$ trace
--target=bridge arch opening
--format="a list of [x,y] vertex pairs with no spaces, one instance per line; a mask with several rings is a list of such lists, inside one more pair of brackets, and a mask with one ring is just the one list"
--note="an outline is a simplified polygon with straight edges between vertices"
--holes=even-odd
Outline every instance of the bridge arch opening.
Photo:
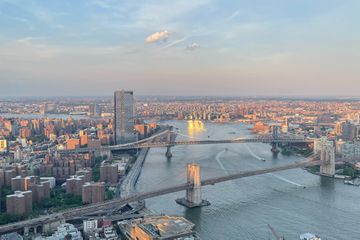
[[44,228],[40,225],[41,226],[37,226],[36,229],[36,233],[42,233],[43,229]]

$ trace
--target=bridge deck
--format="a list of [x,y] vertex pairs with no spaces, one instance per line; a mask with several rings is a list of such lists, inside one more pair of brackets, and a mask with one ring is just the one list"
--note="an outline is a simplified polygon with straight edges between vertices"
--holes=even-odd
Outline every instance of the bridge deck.
[[290,164],[281,166],[273,167],[257,170],[250,171],[246,171],[238,173],[220,177],[208,179],[201,182],[202,186],[211,185],[222,182],[241,178],[258,175],[274,172],[287,170],[296,168],[300,168],[312,166],[317,166],[322,164],[322,161],[318,160],[319,161],[308,161]]

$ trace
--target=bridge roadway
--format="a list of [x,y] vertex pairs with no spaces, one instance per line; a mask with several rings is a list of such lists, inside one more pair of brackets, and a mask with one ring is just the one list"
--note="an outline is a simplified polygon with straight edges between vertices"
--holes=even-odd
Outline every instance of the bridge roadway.
[[[239,138],[241,139],[225,140],[200,140],[186,141],[164,142],[152,142],[132,144],[120,145],[106,146],[96,149],[99,150],[111,151],[118,150],[129,150],[133,149],[152,148],[160,148],[169,147],[180,145],[193,145],[216,144],[220,144],[243,143],[300,143],[312,143],[315,141],[312,139],[293,139],[281,138],[277,139],[269,138]],[[57,152],[62,153],[73,152],[78,153],[85,153],[93,150],[86,148],[80,148],[75,150],[62,150]]]
[[[86,213],[117,207],[120,205],[155,197],[167,194],[186,190],[192,188],[191,184],[186,183],[175,186],[173,186],[143,193],[138,193],[128,196],[122,198],[118,198],[100,203],[93,204],[81,207],[69,209],[61,212],[23,221],[0,226],[0,234],[21,230],[21,228],[41,225],[58,219],[64,218],[67,220],[77,217]],[[311,166],[321,165],[324,163],[319,160],[315,160],[311,161],[307,160],[306,161],[298,162],[286,165],[272,167],[258,170],[244,171],[234,174],[207,179],[201,182],[202,186],[211,185],[222,182],[257,175],[280,171]]]

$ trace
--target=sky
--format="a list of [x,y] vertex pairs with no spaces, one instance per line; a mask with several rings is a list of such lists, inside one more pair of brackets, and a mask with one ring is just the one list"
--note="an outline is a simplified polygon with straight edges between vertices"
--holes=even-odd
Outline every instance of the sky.
[[136,95],[192,96],[360,96],[360,0],[269,0],[236,1],[228,0],[136,0],[63,0],[59,1],[39,0],[0,0],[0,96],[107,96],[119,89],[133,90]]

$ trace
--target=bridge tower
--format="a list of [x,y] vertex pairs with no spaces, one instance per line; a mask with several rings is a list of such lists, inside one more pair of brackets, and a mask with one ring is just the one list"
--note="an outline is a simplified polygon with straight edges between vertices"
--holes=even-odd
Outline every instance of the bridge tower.
[[[279,131],[279,126],[274,126],[276,125],[272,126],[271,131],[271,135],[273,140],[279,139],[279,135],[278,137]],[[271,143],[272,149],[271,147],[271,151],[273,152],[273,154],[277,156],[280,151],[278,147],[278,143],[274,141],[274,142]]]
[[[167,146],[167,149],[165,155],[169,160],[172,156],[171,149],[172,145],[168,145],[170,146]],[[172,136],[172,132],[169,132],[167,135],[167,143],[172,144],[172,140],[173,140]]]
[[320,160],[324,162],[323,163],[320,167],[320,173],[321,175],[333,177],[335,173],[335,149],[334,144],[332,141],[328,141],[326,137],[319,138],[321,139],[315,141],[314,148],[314,153],[320,155]]
[[206,201],[201,198],[201,183],[200,170],[200,166],[196,164],[192,163],[194,164],[188,164],[187,169],[187,182],[191,187],[186,190],[186,198],[176,199],[177,203],[186,207],[190,208],[210,205],[210,202]]
[[112,157],[112,153],[110,149],[101,149],[100,151],[100,155],[103,159],[108,160],[110,160]]

